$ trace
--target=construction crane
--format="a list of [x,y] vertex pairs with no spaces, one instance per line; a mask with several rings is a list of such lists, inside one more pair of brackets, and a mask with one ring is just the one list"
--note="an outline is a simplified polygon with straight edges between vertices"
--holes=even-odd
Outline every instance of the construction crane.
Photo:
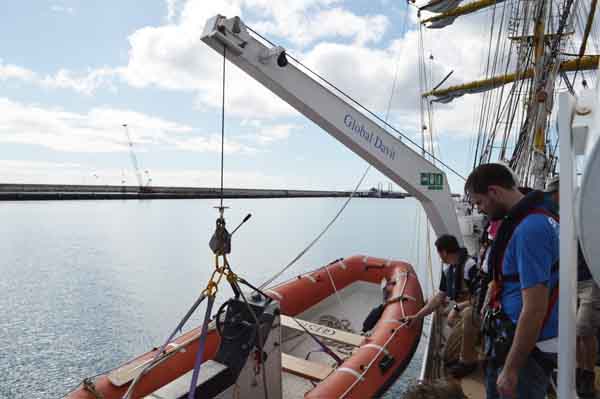
[[145,170],[144,172],[147,178],[146,184],[144,184],[143,180],[133,146],[133,142],[131,138],[127,123],[123,124],[123,125],[127,139],[130,152],[130,155],[136,177],[138,182],[139,190],[141,192],[149,191],[150,187],[149,187],[152,180],[149,175],[149,171]]

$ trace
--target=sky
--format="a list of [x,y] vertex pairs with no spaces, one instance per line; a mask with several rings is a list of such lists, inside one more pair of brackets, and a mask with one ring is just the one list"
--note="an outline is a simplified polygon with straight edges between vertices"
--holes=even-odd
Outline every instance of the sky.
[[[154,185],[216,187],[220,182],[220,158],[222,58],[199,40],[207,19],[214,15],[239,16],[248,25],[282,47],[382,117],[413,140],[420,141],[417,15],[415,8],[400,0],[278,0],[164,0],[124,1],[41,0],[4,2],[0,9],[0,183],[122,184],[137,184],[123,124],[127,124],[144,181],[150,176]],[[224,183],[225,187],[352,190],[368,164],[233,65],[226,65]],[[455,70],[449,84],[474,79],[481,73],[481,59],[486,43],[485,12],[443,30],[424,32],[424,47],[433,80],[440,81],[450,70]],[[434,116],[436,155],[465,177],[472,164],[473,124],[479,96],[466,96],[448,105],[436,105]],[[372,169],[361,188],[388,187],[389,179]],[[463,182],[457,175],[447,172],[452,191],[461,193]]]

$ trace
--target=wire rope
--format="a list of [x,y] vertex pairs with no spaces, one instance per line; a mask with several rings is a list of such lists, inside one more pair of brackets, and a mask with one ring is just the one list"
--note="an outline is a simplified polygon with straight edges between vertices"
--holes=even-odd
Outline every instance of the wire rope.
[[312,248],[329,229],[335,222],[346,208],[350,201],[355,195],[366,176],[369,171],[370,167],[367,168],[358,182],[355,187],[353,191],[333,218],[317,236],[317,237],[310,242],[299,254],[282,269],[273,276],[259,286],[259,289],[263,289],[270,284],[296,263],[300,258]]
[[[432,102],[425,100],[420,102],[421,134],[421,142],[424,149],[429,146],[429,152],[435,156]],[[428,91],[433,85],[433,56],[430,56],[430,85],[428,88],[427,72],[424,49],[424,37],[421,23],[419,25],[419,85],[421,92]],[[427,217],[424,218],[425,238],[425,263],[427,272],[431,286],[429,291],[433,294],[434,287],[431,251],[431,232],[429,226]],[[417,253],[417,261],[416,265],[420,265],[420,250],[421,246],[420,242],[421,216],[424,210],[416,204],[417,210],[416,214],[418,219],[416,229],[416,236],[415,234]],[[425,130],[425,112],[427,112],[428,128]],[[428,132],[429,142],[426,141],[426,132]],[[422,156],[426,157],[425,150],[424,150]],[[435,164],[435,160],[431,161]]]
[[227,63],[227,47],[223,45],[223,92],[221,96],[221,203],[220,207],[223,208],[223,179],[224,171],[225,145],[225,66]]

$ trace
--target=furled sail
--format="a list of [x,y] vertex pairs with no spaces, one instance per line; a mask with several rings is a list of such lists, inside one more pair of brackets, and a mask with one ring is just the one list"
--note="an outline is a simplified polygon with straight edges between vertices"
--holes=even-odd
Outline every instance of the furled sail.
[[434,0],[420,7],[419,6],[419,11],[425,11],[439,13],[444,13],[454,9],[463,1],[461,0]]
[[[461,85],[453,86],[438,90],[431,91],[423,94],[423,97],[433,96],[436,97],[435,102],[448,103],[454,99],[465,94],[481,93],[519,80],[532,78],[534,75],[534,69],[530,68],[520,72],[497,76]],[[570,72],[578,70],[589,70],[598,69],[598,65],[600,60],[600,56],[596,55],[591,55],[562,62],[559,68],[559,72]]]
[[[446,11],[441,14],[423,20],[421,23],[430,29],[435,29],[444,27],[453,23],[458,16],[466,15],[496,4],[504,2],[504,0],[480,0]],[[426,11],[432,11],[431,9]]]

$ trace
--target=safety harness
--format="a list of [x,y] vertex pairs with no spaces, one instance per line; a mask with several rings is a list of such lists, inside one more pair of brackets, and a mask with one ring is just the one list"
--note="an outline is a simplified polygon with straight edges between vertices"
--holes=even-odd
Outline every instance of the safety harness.
[[[520,274],[502,274],[502,268],[505,252],[516,229],[523,220],[530,215],[541,214],[551,218],[559,223],[559,217],[544,207],[544,194],[538,190],[527,195],[504,219],[490,250],[489,264],[492,275],[491,298],[482,325],[485,334],[490,340],[491,344],[486,351],[489,357],[493,360],[497,366],[503,364],[510,349],[516,328],[515,324],[502,309],[501,298],[505,282],[520,282]],[[558,283],[551,291],[546,312],[542,326],[546,324],[558,299]],[[531,355],[538,359],[543,368],[547,371],[553,368],[552,362],[546,362],[540,354],[539,348],[535,347]],[[551,267],[551,275],[559,271],[559,265],[558,261]]]
[[[520,282],[520,277],[518,273],[512,274],[502,274],[502,268],[506,249],[516,229],[525,218],[531,215],[537,214],[541,214],[551,218],[559,223],[559,216],[543,207],[544,196],[542,192],[538,191],[534,191],[526,196],[508,216],[504,219],[492,246],[489,259],[492,273],[492,278],[494,283],[491,288],[490,307],[497,312],[502,310],[501,301],[501,296],[505,282]],[[546,324],[558,299],[558,283],[551,292],[549,301],[543,324]],[[558,260],[552,267],[551,274],[555,274],[559,269]]]

